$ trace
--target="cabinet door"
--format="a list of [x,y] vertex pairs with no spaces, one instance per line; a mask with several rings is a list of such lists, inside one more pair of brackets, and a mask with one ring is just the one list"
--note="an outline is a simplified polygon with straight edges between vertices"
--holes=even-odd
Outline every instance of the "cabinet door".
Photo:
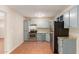
[[26,20],[24,20],[23,25],[23,30],[24,34],[23,32],[24,38],[24,39],[26,42],[29,38],[28,27],[28,21]]
[[77,11],[78,15],[77,13],[78,21],[78,28],[79,26],[79,6],[77,6]]
[[44,41],[46,40],[46,33],[37,33],[37,40]]
[[48,32],[46,35],[46,41],[50,42],[50,34]]
[[69,28],[69,21],[70,23],[69,18],[70,17],[69,12],[66,12],[64,15],[63,19],[64,21],[64,28]]
[[58,50],[59,54],[62,54],[63,52],[63,50],[62,47],[63,49],[62,44],[62,39],[58,39]]
[[77,7],[74,7],[74,8],[70,10],[70,27],[72,28],[76,28],[77,26]]
[[76,54],[76,39],[67,39],[63,40],[63,44],[62,42],[63,46],[63,54]]

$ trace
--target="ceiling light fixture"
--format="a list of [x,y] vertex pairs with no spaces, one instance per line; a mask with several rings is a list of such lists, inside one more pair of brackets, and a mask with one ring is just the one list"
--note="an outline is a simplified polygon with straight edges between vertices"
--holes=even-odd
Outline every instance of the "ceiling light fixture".
[[45,17],[45,14],[41,12],[37,13],[36,12],[35,17]]

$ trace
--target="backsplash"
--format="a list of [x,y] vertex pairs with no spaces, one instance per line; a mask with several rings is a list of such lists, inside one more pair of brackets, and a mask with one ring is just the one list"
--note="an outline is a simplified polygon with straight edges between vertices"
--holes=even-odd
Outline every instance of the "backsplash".
[[76,32],[74,33],[79,33],[79,28],[70,28],[69,30],[69,34],[70,33],[74,32],[72,33]]
[[79,28],[70,28],[69,33],[69,37],[75,37],[79,36]]

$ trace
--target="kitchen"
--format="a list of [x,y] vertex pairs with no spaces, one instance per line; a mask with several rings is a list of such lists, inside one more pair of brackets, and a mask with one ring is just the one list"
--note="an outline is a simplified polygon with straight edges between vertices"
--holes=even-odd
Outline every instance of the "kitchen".
[[[29,20],[24,20],[24,25],[25,25],[24,28],[25,30],[27,30],[27,31],[24,31],[24,33],[27,32],[28,34],[24,34],[25,35],[25,41],[27,41],[30,40],[30,38],[32,38],[33,39],[33,37],[30,37],[29,35],[33,33],[30,33],[31,31],[34,31],[38,33],[35,33],[36,36],[35,35],[37,41],[47,41],[50,42],[50,22],[52,18],[30,18]],[[26,27],[26,24],[28,25],[28,28],[25,28]],[[26,35],[28,35],[28,38],[26,37]],[[28,24],[27,23],[28,23]],[[28,29],[28,30],[27,30]],[[28,32],[27,31],[28,31]],[[29,35],[28,34],[29,34]]]
[[[79,53],[79,46],[78,48],[79,42],[78,36],[79,34],[78,35],[79,29],[78,30],[79,21],[79,16],[78,18],[79,12],[79,6],[70,6],[64,10],[54,18],[49,18],[51,17],[47,18],[29,18],[29,21],[24,20],[26,21],[23,22],[27,21],[26,22],[30,23],[29,25],[31,28],[32,30],[34,28],[37,32],[37,36],[36,37],[39,42],[40,38],[42,41],[47,41],[51,43],[50,45],[52,50],[54,49],[54,53],[59,54],[57,53],[62,54],[60,53],[65,54],[74,54]],[[63,20],[65,22],[62,24],[64,31],[61,30],[60,34],[62,35],[57,36],[57,40],[55,43],[56,38],[55,40],[55,34],[54,34],[56,29],[53,28],[55,28],[54,24],[55,26],[55,22],[60,22],[60,24]],[[32,28],[32,25],[31,27],[30,24],[37,24],[35,25],[36,26]],[[28,38],[25,39],[25,41],[28,41],[29,37],[28,33],[27,36],[28,34]],[[46,19],[44,20],[49,19],[49,21],[44,21],[42,20]],[[28,26],[28,31],[30,31],[29,28]],[[66,40],[64,39],[68,39],[68,41]],[[27,17],[26,19],[28,19]],[[59,30],[59,27],[58,28]]]
[[[8,20],[7,18],[6,23],[5,22],[5,11],[2,19],[0,16],[1,21],[0,19],[1,24],[0,22],[1,25],[0,26],[1,30],[0,28],[0,37],[5,40],[2,42],[5,42],[1,44],[4,44],[2,45],[0,44],[2,46],[4,45],[5,47],[0,49],[7,51],[6,52],[6,53],[10,51],[11,52],[10,50],[12,49],[13,50],[15,46],[15,49],[18,45],[23,43],[24,42],[36,42],[38,41],[44,43],[42,42],[46,42],[50,43],[51,48],[52,52],[52,53],[61,54],[61,53],[64,54],[74,54],[79,53],[79,46],[78,48],[79,42],[79,27],[78,29],[79,23],[79,16],[78,18],[79,12],[79,6],[77,5],[52,5],[50,6],[14,6],[15,10],[17,8],[19,10],[23,12],[27,15],[29,16],[27,17],[20,15],[13,10],[11,9],[5,9],[10,11],[7,11]],[[46,13],[47,11],[47,17],[44,13],[44,12]],[[26,11],[25,9],[21,9],[23,8],[26,7]],[[9,5],[8,7],[12,8],[13,6],[10,7]],[[33,9],[31,12],[31,8]],[[6,36],[4,35],[7,34]],[[20,9],[18,8],[20,7]],[[21,36],[21,40],[20,38]],[[8,13],[9,12],[11,13]],[[17,29],[18,28],[20,29]],[[7,31],[9,32],[6,32]]]

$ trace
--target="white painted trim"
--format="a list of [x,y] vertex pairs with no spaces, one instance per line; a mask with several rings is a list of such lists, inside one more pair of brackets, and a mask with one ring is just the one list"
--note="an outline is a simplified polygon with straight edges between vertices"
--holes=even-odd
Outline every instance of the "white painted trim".
[[22,44],[24,41],[22,41],[22,42],[9,51],[5,51],[4,55],[5,54],[9,54]]

